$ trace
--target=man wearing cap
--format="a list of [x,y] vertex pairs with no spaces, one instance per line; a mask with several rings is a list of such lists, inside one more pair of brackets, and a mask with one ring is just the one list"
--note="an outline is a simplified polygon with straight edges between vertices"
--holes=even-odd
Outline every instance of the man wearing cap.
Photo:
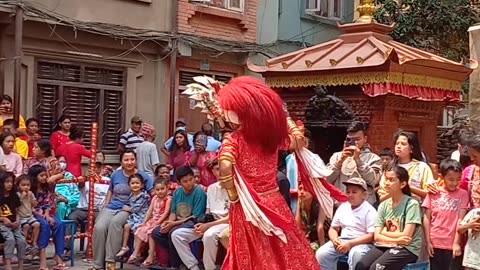
[[[187,127],[186,120],[183,118],[179,118],[175,123],[175,132],[179,130],[183,130],[186,131],[186,125]],[[164,146],[161,150],[163,154],[164,154],[167,156],[169,155],[169,151],[168,150],[173,142],[174,138],[174,136],[171,136],[166,142],[165,140]],[[192,135],[188,133],[187,132],[188,142],[191,147],[190,151],[191,150],[193,151],[194,150],[193,135]]]
[[152,178],[150,179],[156,179],[154,174],[156,166],[160,163],[158,153],[156,146],[153,142],[155,139],[156,134],[155,129],[153,126],[145,122],[142,127],[141,132],[145,140],[145,141],[139,144],[136,149],[137,161],[138,170],[143,171]]
[[120,137],[118,148],[118,152],[121,153],[125,152],[125,150],[131,149],[135,151],[139,144],[143,142],[144,140],[143,135],[142,137],[141,131],[143,120],[138,116],[134,116],[131,120],[131,127],[123,134]]
[[340,205],[333,218],[328,234],[330,241],[319,248],[316,252],[316,257],[321,269],[337,269],[337,262],[338,258],[344,255],[348,255],[349,270],[353,270],[362,257],[372,248],[374,238],[375,224],[377,213],[373,206],[366,201],[368,187],[365,181],[361,178],[353,177],[343,183],[346,187],[346,193],[348,197],[348,201]]

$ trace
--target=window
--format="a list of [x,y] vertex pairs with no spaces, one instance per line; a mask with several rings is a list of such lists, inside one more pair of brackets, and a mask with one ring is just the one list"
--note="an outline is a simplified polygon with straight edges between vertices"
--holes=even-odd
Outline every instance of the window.
[[[195,102],[191,100],[185,95],[180,94],[179,99],[178,112],[180,117],[186,118],[188,125],[188,130],[194,132],[200,130],[202,125],[207,121],[207,115],[203,113],[197,108],[195,108]],[[206,75],[213,78],[218,81],[227,83],[235,76],[232,74],[213,74],[209,72],[192,71],[181,70],[179,73],[179,92],[181,93],[185,90],[187,85],[194,82],[193,77]]]
[[306,10],[305,8],[306,13],[313,15],[322,17],[330,19],[339,20],[342,18],[342,0],[305,0],[306,6]]
[[235,11],[242,12],[244,11],[245,1],[246,0],[190,0],[190,2],[195,3],[211,5],[221,8]]
[[108,153],[115,151],[118,144],[118,139],[123,131],[125,80],[125,70],[107,67],[69,63],[53,62],[46,60],[36,62],[36,104],[34,109],[36,117],[40,122],[40,132],[43,137],[49,137],[55,125],[56,120],[63,114],[69,115],[75,125],[83,129],[84,133],[84,145],[88,147],[90,143],[90,130],[92,122],[98,122],[99,128],[99,135],[98,148]]

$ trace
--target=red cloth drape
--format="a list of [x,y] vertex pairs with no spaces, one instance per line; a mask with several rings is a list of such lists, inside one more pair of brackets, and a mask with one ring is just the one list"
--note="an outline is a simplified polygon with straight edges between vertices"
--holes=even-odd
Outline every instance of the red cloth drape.
[[392,94],[401,96],[413,99],[427,101],[460,101],[460,91],[452,91],[441,89],[427,87],[404,85],[397,84],[391,83],[380,83],[378,84],[370,84],[362,85],[362,89],[365,94],[371,97],[374,97],[388,94]]

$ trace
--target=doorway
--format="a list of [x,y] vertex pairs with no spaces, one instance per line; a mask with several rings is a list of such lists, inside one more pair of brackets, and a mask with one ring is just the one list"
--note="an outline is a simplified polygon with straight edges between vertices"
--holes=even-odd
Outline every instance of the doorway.
[[328,128],[320,127],[308,127],[309,131],[310,129],[313,144],[311,149],[313,149],[315,153],[319,155],[326,164],[329,162],[331,156],[335,153],[343,150],[344,143],[347,133],[346,128],[342,127],[326,127]]

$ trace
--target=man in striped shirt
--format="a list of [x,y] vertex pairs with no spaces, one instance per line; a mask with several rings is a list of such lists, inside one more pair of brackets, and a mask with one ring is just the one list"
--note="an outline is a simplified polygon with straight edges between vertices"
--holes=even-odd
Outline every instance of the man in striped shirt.
[[123,134],[120,137],[118,148],[117,148],[119,153],[122,153],[129,149],[133,150],[135,151],[138,145],[144,141],[144,138],[141,133],[142,123],[143,125],[143,120],[138,116],[134,116],[131,120],[131,128],[130,128]]

